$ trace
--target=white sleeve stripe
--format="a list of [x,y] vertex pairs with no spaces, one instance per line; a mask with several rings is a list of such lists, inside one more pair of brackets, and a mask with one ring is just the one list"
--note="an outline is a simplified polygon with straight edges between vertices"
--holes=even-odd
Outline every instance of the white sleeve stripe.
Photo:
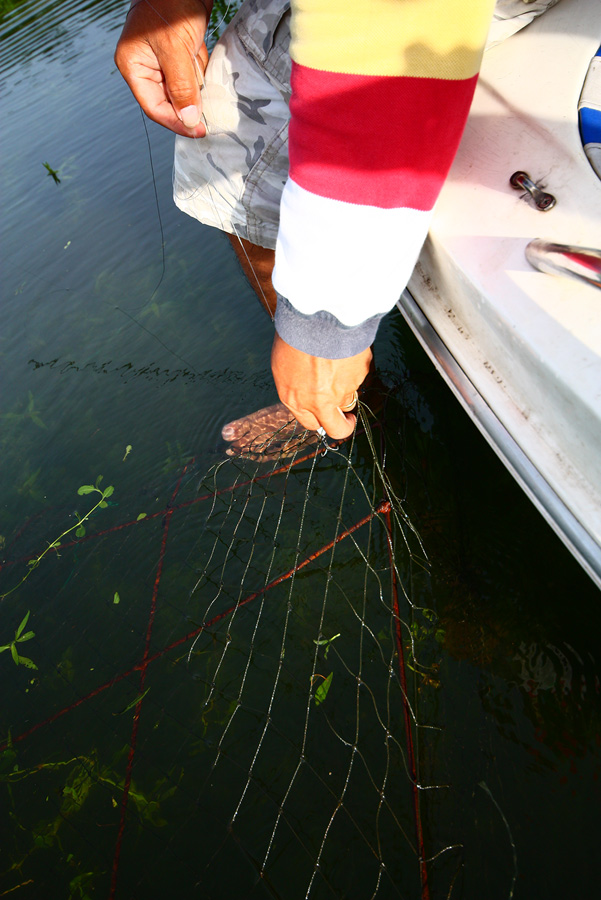
[[395,304],[410,277],[429,227],[431,212],[408,209],[388,209],[352,204],[319,196],[304,189],[288,178],[282,196],[273,283],[276,289],[300,312],[308,316],[322,310],[332,313],[345,326],[356,326],[374,315],[388,312]]

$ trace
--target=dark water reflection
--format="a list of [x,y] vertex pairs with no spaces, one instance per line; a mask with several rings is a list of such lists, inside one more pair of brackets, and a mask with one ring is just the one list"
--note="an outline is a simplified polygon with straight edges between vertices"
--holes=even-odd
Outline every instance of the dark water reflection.
[[[72,523],[83,502],[76,489],[101,475],[116,491],[81,544],[48,558],[23,586],[2,601],[0,644],[9,643],[28,609],[35,638],[19,647],[39,668],[15,667],[9,648],[2,653],[0,890],[29,898],[111,896],[123,787],[131,738],[131,704],[140,693],[138,664],[144,649],[168,502],[188,459],[196,459],[179,487],[178,502],[195,504],[202,474],[224,458],[218,435],[223,421],[275,400],[267,363],[272,333],[221,236],[181,216],[170,203],[171,136],[142,119],[112,63],[112,52],[126,3],[23,3],[0,27],[4,159],[0,177],[3,263],[0,410],[2,556],[14,563],[0,570],[1,591],[10,590],[26,570],[26,560]],[[589,897],[598,889],[596,846],[599,830],[599,595],[462,415],[398,317],[390,316],[378,338],[377,357],[389,394],[385,414],[388,471],[431,560],[431,571],[398,562],[412,602],[436,610],[437,620],[404,610],[423,672],[409,672],[423,827],[432,898]],[[188,662],[189,644],[160,658],[149,676],[114,896],[304,897],[325,833],[329,835],[311,897],[419,897],[411,787],[405,771],[404,728],[389,610],[377,597],[389,588],[386,542],[374,526],[374,533],[342,546],[327,580],[325,566],[298,576],[292,603],[283,587],[275,588],[263,613],[254,607],[202,637]],[[292,565],[301,519],[305,554],[333,538],[347,469],[329,459],[304,466],[236,506],[216,505],[212,525],[194,504],[173,515],[152,640],[153,651],[177,641],[201,621],[214,593],[236,598]],[[314,642],[320,633],[342,634],[317,671],[335,670],[335,688],[318,715],[311,701],[309,762],[291,782],[300,760]],[[343,517],[345,528],[366,512],[363,488],[373,478],[371,449],[359,438]],[[279,726],[265,738],[235,829],[227,826],[245,788],[275,683],[273,718]],[[257,875],[281,800],[292,784],[265,878]],[[92,541],[92,532],[132,522],[142,513],[147,519]],[[222,546],[234,546],[233,518],[239,544],[221,573]],[[356,667],[372,698],[358,702]],[[327,824],[338,802],[350,815]],[[357,727],[359,762],[350,766]],[[48,176],[44,161],[59,173],[59,185]],[[224,761],[210,768],[222,740]],[[118,678],[84,704],[79,699]],[[383,740],[382,720],[398,742]],[[357,611],[368,596],[364,627]],[[233,716],[243,679],[244,702]],[[194,593],[204,565],[207,583]]]

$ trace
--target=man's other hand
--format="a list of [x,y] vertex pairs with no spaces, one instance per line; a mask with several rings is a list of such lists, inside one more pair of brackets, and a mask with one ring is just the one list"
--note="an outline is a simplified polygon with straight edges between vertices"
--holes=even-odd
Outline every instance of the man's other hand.
[[200,87],[208,59],[208,54],[204,40],[213,0],[206,0],[206,4],[198,0],[139,0],[131,7],[115,53],[115,62],[144,112],[152,120],[185,137],[202,137],[207,132],[201,118],[201,100]]
[[340,409],[351,404],[354,394],[367,376],[372,356],[370,348],[355,356],[342,359],[327,359],[308,355],[290,346],[276,333],[272,350],[271,361],[273,376],[280,399],[306,429],[316,430],[321,426],[332,439],[340,440],[349,436],[355,428],[356,416],[351,413],[345,413]]

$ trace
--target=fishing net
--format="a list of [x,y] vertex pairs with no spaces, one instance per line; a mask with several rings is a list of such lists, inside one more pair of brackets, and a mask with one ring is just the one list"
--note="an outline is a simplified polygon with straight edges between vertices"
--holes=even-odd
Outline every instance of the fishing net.
[[[205,896],[427,896],[427,860],[446,848],[424,846],[421,793],[436,786],[421,783],[419,693],[436,680],[436,616],[412,602],[414,569],[424,572],[424,553],[382,464],[387,455],[383,435],[364,406],[358,431],[346,446],[288,449],[287,458],[262,462],[234,456],[201,475],[190,459],[156,512],[123,520],[123,503],[99,481],[103,507],[68,534],[38,562],[41,533],[48,536],[52,515],[27,522],[11,543],[2,576],[19,587],[4,597],[4,620],[16,620],[25,592],[36,592],[36,619],[44,605],[39,592],[54,594],[54,621],[44,622],[46,659],[25,640],[33,622],[26,623],[12,646],[27,661],[14,668],[12,690],[32,691],[35,704],[22,721],[13,710],[9,737],[2,745],[3,776],[11,799],[10,829],[15,883],[39,892],[39,864],[59,855],[52,878],[72,892],[110,881],[110,896],[159,896],[168,890]],[[138,575],[138,595],[119,595],[119,569]],[[31,664],[45,668],[55,659],[53,683],[41,682]],[[108,645],[100,623],[109,614],[115,620]],[[92,747],[88,732],[101,724],[103,740]],[[82,856],[89,871],[77,873]]]

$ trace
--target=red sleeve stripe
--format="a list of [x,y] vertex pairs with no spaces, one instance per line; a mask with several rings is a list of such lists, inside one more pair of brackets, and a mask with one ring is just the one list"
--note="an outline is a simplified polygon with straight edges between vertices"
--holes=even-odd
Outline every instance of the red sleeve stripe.
[[347,202],[390,209],[402,207],[425,211],[433,207],[457,150],[476,85],[477,76],[462,80],[401,76],[369,76],[334,73],[309,68],[293,62],[290,137],[290,175],[297,184],[320,196]]

